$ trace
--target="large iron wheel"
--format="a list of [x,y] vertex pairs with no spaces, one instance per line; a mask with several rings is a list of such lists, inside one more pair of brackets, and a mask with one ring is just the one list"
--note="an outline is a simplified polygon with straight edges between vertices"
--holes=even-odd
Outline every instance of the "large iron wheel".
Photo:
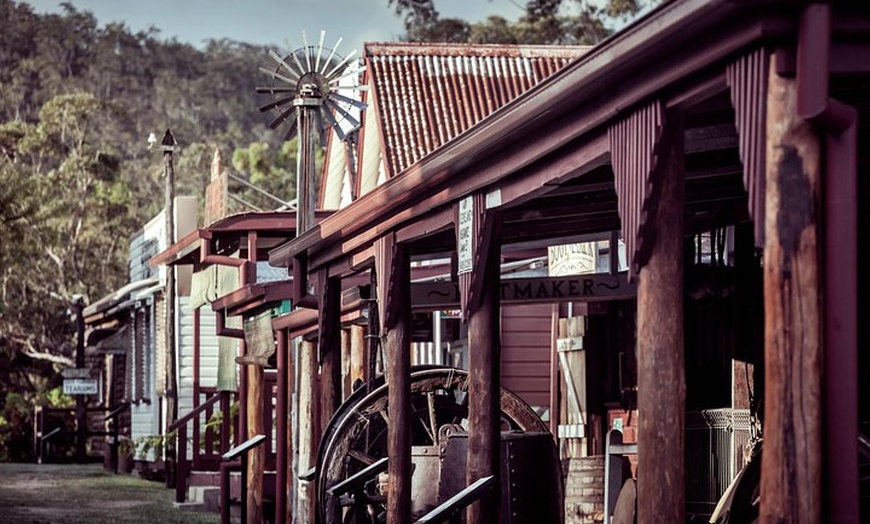
[[[358,523],[351,512],[342,518],[342,506],[349,503],[328,493],[328,489],[381,458],[387,456],[387,430],[388,424],[387,387],[381,379],[367,395],[363,389],[355,392],[338,410],[324,433],[318,455],[317,475],[318,510],[321,524]],[[452,368],[429,368],[413,370],[410,377],[412,438],[412,446],[431,446],[439,444],[439,435],[445,433],[442,428],[468,428],[468,371]],[[502,429],[545,433],[548,429],[530,406],[512,392],[501,388]],[[379,522],[386,502],[375,486],[369,485],[365,493],[367,512],[366,522]]]

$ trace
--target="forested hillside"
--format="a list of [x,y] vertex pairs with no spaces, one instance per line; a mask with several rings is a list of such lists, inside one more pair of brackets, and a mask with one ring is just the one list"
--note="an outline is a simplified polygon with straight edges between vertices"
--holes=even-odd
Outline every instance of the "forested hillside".
[[146,147],[150,131],[160,136],[170,127],[179,143],[175,158],[179,194],[204,194],[214,147],[220,147],[226,159],[233,159],[239,174],[259,181],[285,199],[293,198],[293,147],[266,128],[267,117],[258,112],[256,85],[269,85],[257,67],[270,63],[265,48],[232,41],[211,41],[201,50],[179,42],[161,40],[158,30],[134,33],[121,24],[98,25],[93,15],[65,4],[63,14],[36,15],[29,6],[10,0],[0,0],[0,275],[0,455],[16,426],[17,406],[31,403],[37,394],[48,390],[58,367],[68,365],[74,350],[67,310],[74,295],[84,295],[87,304],[125,283],[127,247],[130,235],[163,206],[162,156]]

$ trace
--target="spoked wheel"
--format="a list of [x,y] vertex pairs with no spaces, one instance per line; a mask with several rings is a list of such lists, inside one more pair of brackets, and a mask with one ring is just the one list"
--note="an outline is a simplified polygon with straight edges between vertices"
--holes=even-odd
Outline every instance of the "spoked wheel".
[[[318,455],[317,470],[318,509],[321,523],[328,524],[382,522],[385,500],[375,481],[369,483],[356,498],[363,497],[364,501],[356,500],[357,509],[361,503],[365,504],[365,520],[354,518],[364,512],[357,510],[344,512],[342,508],[350,505],[352,501],[333,496],[327,490],[387,455],[387,438],[388,418],[387,387],[382,380],[368,395],[359,390],[341,406],[324,433]],[[411,437],[413,446],[433,446],[439,444],[439,435],[448,434],[442,428],[468,428],[468,376],[465,370],[450,368],[431,368],[413,371],[410,376],[411,392]],[[548,429],[531,407],[510,391],[502,388],[500,394],[502,429],[545,433]]]

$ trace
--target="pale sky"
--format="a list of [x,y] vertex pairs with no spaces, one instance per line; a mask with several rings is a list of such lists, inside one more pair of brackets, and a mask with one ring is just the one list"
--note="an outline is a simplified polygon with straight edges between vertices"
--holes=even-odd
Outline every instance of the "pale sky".
[[[394,41],[403,31],[402,22],[388,6],[388,0],[71,0],[72,4],[79,10],[92,12],[101,26],[111,22],[122,22],[135,33],[155,25],[160,31],[160,37],[167,40],[173,37],[199,47],[205,40],[226,38],[256,44],[274,44],[284,47],[284,38],[289,38],[295,48],[301,46],[302,32],[306,32],[310,43],[316,44],[321,30],[326,30],[326,47],[333,47],[339,37],[344,37],[338,51],[345,56],[354,49],[361,53],[363,41]],[[478,22],[492,13],[513,20],[521,15],[525,0],[435,0],[435,5],[443,17],[455,17]],[[61,0],[27,0],[35,11],[41,13],[60,11]]]

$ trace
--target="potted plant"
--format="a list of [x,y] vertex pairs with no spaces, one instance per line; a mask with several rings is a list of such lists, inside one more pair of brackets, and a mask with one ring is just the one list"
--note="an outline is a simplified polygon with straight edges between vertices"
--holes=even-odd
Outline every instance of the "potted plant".
[[118,472],[131,473],[133,469],[135,461],[136,446],[133,440],[125,436],[120,436],[118,444]]

